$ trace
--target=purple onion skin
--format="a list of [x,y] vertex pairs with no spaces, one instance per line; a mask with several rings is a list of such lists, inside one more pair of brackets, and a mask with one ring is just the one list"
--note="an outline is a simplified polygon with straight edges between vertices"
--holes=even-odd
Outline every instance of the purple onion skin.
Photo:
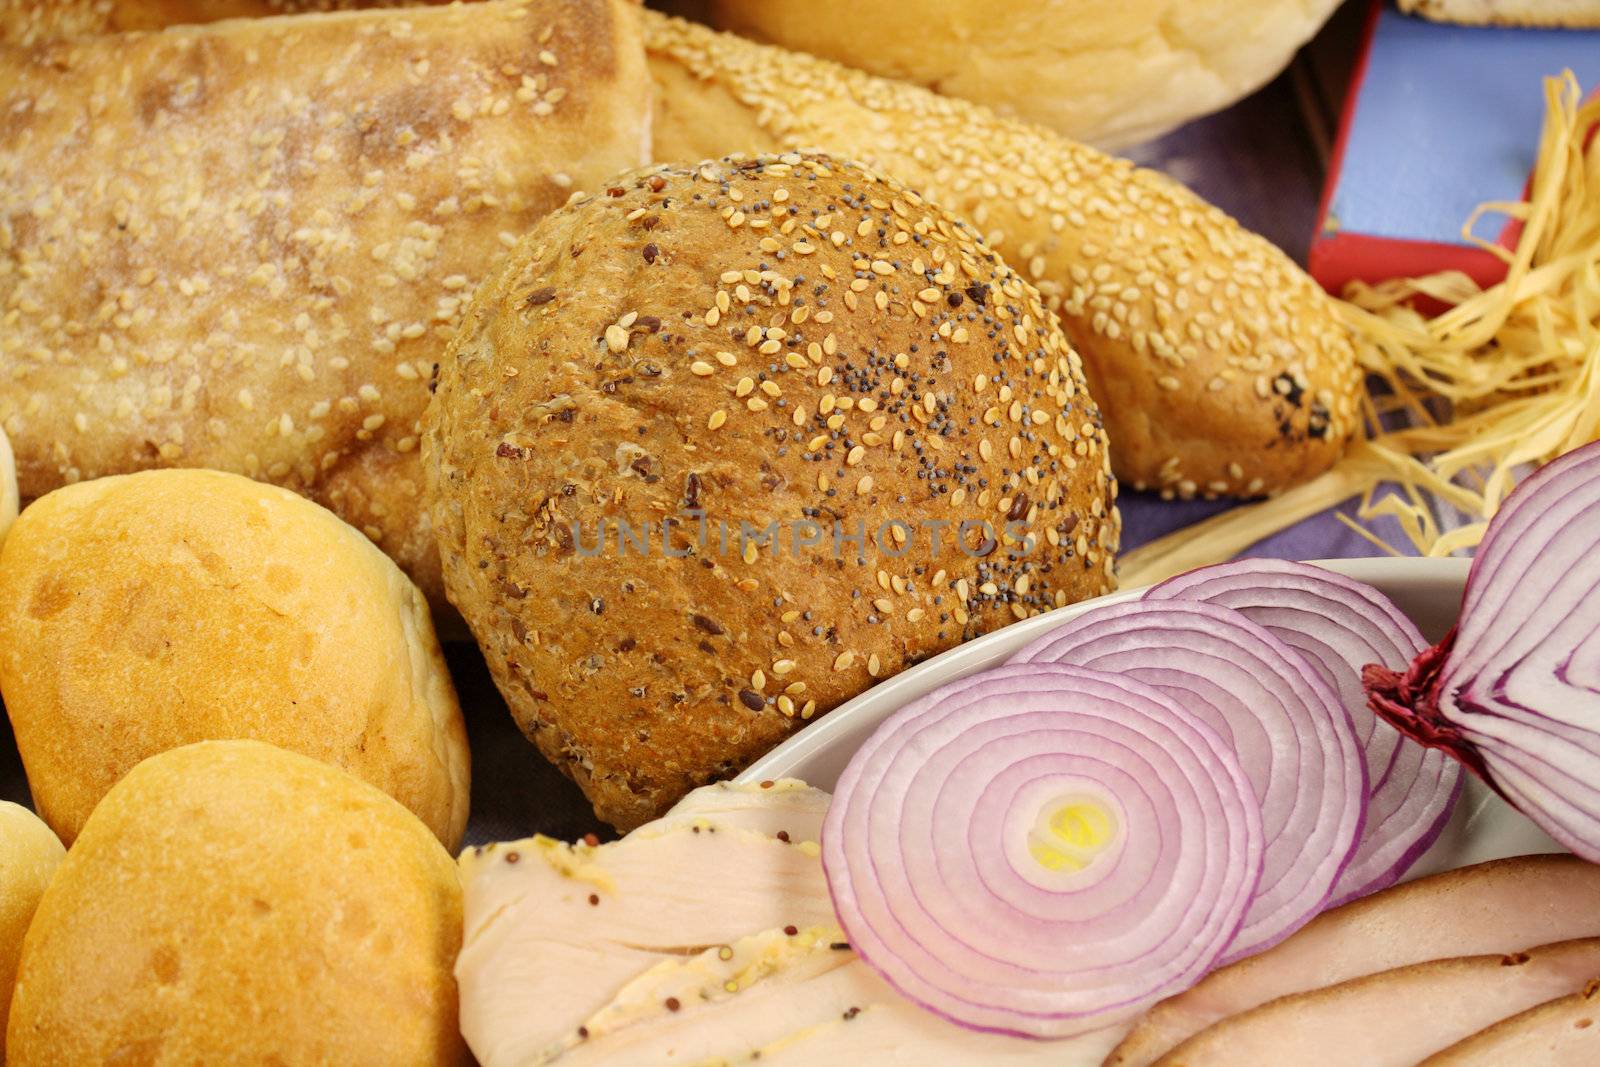
[[1424,651],[1403,671],[1396,671],[1378,664],[1369,664],[1363,668],[1362,677],[1370,708],[1398,731],[1423,746],[1441,750],[1454,758],[1503,797],[1503,793],[1486,767],[1481,752],[1441,712],[1439,698],[1441,675],[1455,642],[1457,630],[1454,626],[1440,643]]

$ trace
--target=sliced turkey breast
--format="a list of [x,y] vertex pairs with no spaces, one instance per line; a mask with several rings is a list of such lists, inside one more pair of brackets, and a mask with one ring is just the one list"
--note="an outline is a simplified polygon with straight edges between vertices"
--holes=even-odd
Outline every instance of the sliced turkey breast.
[[1273,949],[1215,972],[1191,989],[1153,1007],[1107,1060],[1107,1067],[1146,1067],[1186,1039],[1223,1019],[1280,997],[1431,959],[1513,952],[1536,945],[1600,935],[1600,868],[1566,855],[1541,855],[1497,860],[1420,879],[1328,911]]
[[1192,1037],[1157,1061],[1158,1067],[1344,1067],[1408,1067],[1505,1018],[1552,999],[1582,990],[1600,973],[1600,937],[1553,944],[1505,956],[1488,955],[1428,961],[1285,997],[1226,1019]]
[[610,844],[569,846],[543,837],[488,847],[462,857],[467,935],[457,965],[463,1034],[484,1067],[681,1067],[692,1064],[851,1063],[894,1065],[1036,1064],[1063,1067],[1097,1066],[1123,1030],[1053,1043],[964,1030],[906,1001],[852,952],[833,914],[816,844],[828,796],[794,782],[709,786],[690,795],[667,815]]
[[1505,1067],[1509,1065],[1536,1065],[1540,1067],[1591,1067],[1600,1062],[1600,981],[1591,982],[1583,991],[1549,1001],[1497,1023],[1423,1061],[1422,1067]]

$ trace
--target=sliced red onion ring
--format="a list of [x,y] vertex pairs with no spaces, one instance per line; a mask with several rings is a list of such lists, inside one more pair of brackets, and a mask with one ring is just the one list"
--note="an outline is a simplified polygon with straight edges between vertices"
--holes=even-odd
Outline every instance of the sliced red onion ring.
[[1161,692],[1134,679],[1051,664],[1003,666],[950,684],[911,703],[889,718],[859,750],[838,784],[822,833],[822,859],[839,920],[860,957],[907,997],[952,1021],[971,1028],[1040,1037],[1065,1037],[1104,1027],[1188,986],[1209,970],[1233,939],[1261,875],[1263,846],[1259,808],[1236,756],[1217,733]]
[[1351,720],[1335,691],[1292,649],[1238,612],[1208,602],[1134,601],[1091,610],[1022,649],[1011,663],[1061,663],[1123,675],[1153,685],[1216,730],[1233,748],[1261,806],[1265,848],[1262,881],[1236,937],[1219,962],[1224,964],[1266,949],[1298,929],[1323,908],[1360,837],[1367,797],[1364,760]]
[[1395,668],[1410,661],[1428,645],[1413,623],[1388,598],[1372,587],[1314,565],[1270,559],[1250,559],[1196,570],[1157,585],[1145,594],[1146,600],[1204,600],[1237,610],[1293,648],[1337,691],[1352,720],[1365,756],[1369,788],[1368,818],[1356,852],[1335,886],[1329,908],[1393,885],[1436,840],[1447,823],[1461,788],[1460,766],[1440,753],[1407,741],[1368,707],[1360,676],[1365,665],[1375,663]]
[[1439,646],[1422,652],[1403,672],[1374,665],[1364,675],[1373,708],[1399,729],[1460,759],[1562,844],[1591,862],[1600,862],[1600,444],[1590,444],[1552,462],[1521,483],[1489,525],[1469,573],[1458,626]]

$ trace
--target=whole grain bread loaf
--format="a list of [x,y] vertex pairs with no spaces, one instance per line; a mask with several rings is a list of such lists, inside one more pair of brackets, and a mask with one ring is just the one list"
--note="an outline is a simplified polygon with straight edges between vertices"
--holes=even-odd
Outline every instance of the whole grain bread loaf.
[[619,177],[602,194],[579,199],[536,226],[478,292],[444,361],[426,421],[422,452],[449,595],[477,636],[504,696],[525,732],[586,791],[602,818],[626,829],[657,815],[691,788],[736,771],[811,719],[906,666],[998,626],[1110,590],[1120,522],[1100,414],[1084,386],[1079,360],[1037,293],[960,221],[894,181],[826,156],[791,154],[658,168]]

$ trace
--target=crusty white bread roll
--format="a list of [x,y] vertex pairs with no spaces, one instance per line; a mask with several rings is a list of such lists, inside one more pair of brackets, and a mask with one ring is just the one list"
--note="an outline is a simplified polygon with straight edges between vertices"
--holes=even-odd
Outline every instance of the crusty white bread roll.
[[1106,419],[1116,471],[1124,483],[1180,496],[1263,495],[1302,482],[1332,465],[1358,424],[1360,379],[1350,338],[1330,298],[1282,252],[1169,178],[970,104],[646,11],[644,33],[659,94],[655,123],[656,155],[660,160],[697,160],[725,154],[815,147],[863,160],[966,218],[1045,295],[1084,360],[1090,385]]
[[392,561],[336,515],[286,490],[217,471],[172,470],[113,477],[63,488],[36,501],[22,514],[0,552],[0,688],[39,812],[64,841],[72,842],[100,799],[121,776],[149,755],[202,739],[256,738],[340,765],[409,806],[452,849],[460,840],[468,816],[469,756],[461,714],[423,597]]
[[62,844],[45,824],[29,810],[13,803],[0,800],[0,1064],[6,1061],[5,1033],[12,992],[24,938],[41,897],[65,854]]
[[1547,27],[1600,27],[1600,0],[1398,0],[1400,9],[1438,21],[1483,25],[1536,26]]
[[1336,8],[1339,0],[872,0],[709,0],[708,9],[719,27],[830,59],[882,76],[905,80],[1050,127],[1067,136],[1111,149],[1152,138],[1194,117],[1224,108],[1275,77]]
[[633,6],[623,0],[490,0],[469,5],[236,20],[145,35],[108,36],[0,53],[0,308],[0,424],[11,434],[24,500],[73,481],[153,467],[213,467],[272,481],[313,497],[379,543],[431,595],[440,591],[436,552],[423,517],[415,446],[430,377],[474,284],[515,237],[572,194],[646,158],[649,89]]
[[[629,828],[658,815],[692,788],[735,772],[806,723],[905,667],[987,631],[1110,590],[1121,525],[1099,412],[1083,384],[1081,364],[1036,291],[943,208],[852,162],[799,154],[665,166],[629,174],[543,219],[481,288],[444,362],[424,433],[424,462],[450,597],[472,629],[513,715],[548,758],[578,782],[606,821]],[[634,531],[633,548],[621,547],[619,521]]]
[[461,883],[452,859],[417,818],[379,791],[326,764],[257,742],[203,742],[164,753],[140,764],[104,798],[46,890],[24,942],[7,1037],[10,1067],[89,1064],[343,1064],[391,1067],[444,1067],[465,1061],[452,968],[462,937]]

